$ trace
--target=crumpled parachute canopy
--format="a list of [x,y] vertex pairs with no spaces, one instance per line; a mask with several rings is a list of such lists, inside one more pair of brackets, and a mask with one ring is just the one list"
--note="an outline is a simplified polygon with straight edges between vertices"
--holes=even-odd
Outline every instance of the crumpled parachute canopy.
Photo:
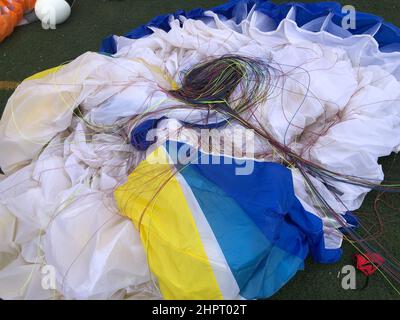
[[[269,0],[233,0],[211,9],[216,14],[227,19],[232,19],[234,23],[239,24],[247,17],[247,13],[252,9],[265,14],[270,18],[267,24],[260,26],[265,31],[272,31],[288,16],[289,12],[293,12],[295,7],[295,14],[291,17],[299,27],[314,32],[322,31],[322,30],[343,38],[347,38],[355,35],[368,34],[374,37],[378,43],[379,47],[382,52],[395,52],[400,50],[400,28],[390,23],[384,21],[384,19],[373,14],[357,11],[355,28],[346,30],[342,28],[342,20],[348,13],[342,11],[343,6],[336,2],[299,3],[293,2],[278,5]],[[171,18],[177,19],[181,17],[198,20],[202,19],[207,20],[207,9],[197,8],[187,12],[183,10],[179,10],[173,14],[167,14],[158,16],[146,24],[136,28],[124,35],[124,37],[132,39],[138,39],[153,33],[151,28],[154,27],[168,32],[171,28],[170,23]],[[117,43],[112,35],[103,40],[100,51],[111,54],[115,54],[118,50]]]
[[[136,213],[118,207],[113,192],[124,184],[146,158],[146,145],[140,151],[131,145],[133,118],[143,120],[156,119],[151,127],[157,131],[158,141],[153,147],[159,147],[168,140],[177,140],[196,147],[200,132],[186,128],[181,123],[194,123],[204,118],[204,110],[190,111],[166,92],[177,87],[185,70],[211,57],[233,54],[265,59],[275,69],[273,92],[265,103],[257,108],[255,115],[268,129],[275,138],[306,158],[336,172],[358,176],[378,182],[383,181],[383,173],[377,159],[398,150],[400,142],[400,110],[397,105],[400,93],[399,29],[372,15],[357,13],[357,30],[345,30],[340,27],[341,10],[337,3],[275,5],[268,1],[232,1],[209,11],[201,9],[158,17],[124,37],[114,36],[103,41],[102,51],[108,55],[89,52],[56,70],[24,81],[9,99],[0,124],[0,157],[0,166],[6,174],[0,178],[0,296],[4,298],[141,298],[158,297],[149,268],[159,277],[158,265],[148,265],[147,247],[142,244],[143,236],[122,213],[137,221]],[[246,274],[236,277],[241,265],[233,267],[229,255],[224,253],[223,273],[227,281],[216,276],[219,297],[229,298],[226,288],[234,287],[233,293],[251,298],[271,295],[299,269],[308,250],[314,251],[318,261],[331,262],[340,258],[343,235],[338,229],[347,221],[355,223],[349,212],[360,207],[369,189],[336,181],[331,186],[341,191],[340,202],[321,181],[313,177],[312,182],[343,221],[340,225],[315,206],[303,178],[295,168],[282,168],[285,187],[279,195],[290,197],[297,206],[287,208],[286,219],[294,212],[301,212],[295,218],[306,217],[312,224],[294,230],[301,240],[298,252],[276,245],[296,260],[282,277],[264,291],[253,291],[254,279]],[[268,167],[281,160],[263,140],[255,139],[255,151],[263,155],[258,161]],[[41,267],[46,264],[53,266],[56,272],[56,291],[41,288]],[[219,231],[212,229],[210,244],[219,251],[232,244],[218,241]],[[227,128],[218,128],[219,134],[232,137],[232,130],[241,126],[234,122]],[[208,210],[202,208],[201,218],[208,231],[215,225],[208,220]],[[166,128],[180,127],[175,137],[165,137]],[[260,250],[260,256],[250,255],[249,261],[264,261],[267,256]],[[148,110],[154,111],[152,117],[140,118]],[[316,225],[316,240],[308,236]],[[231,205],[239,206],[240,199],[235,196]],[[264,243],[271,240],[258,232]],[[201,196],[195,198],[201,207]],[[248,223],[243,230],[255,226]],[[329,257],[317,253],[333,253]],[[195,181],[201,181],[197,171]],[[271,184],[266,175],[265,185]],[[157,235],[150,230],[149,237]]]

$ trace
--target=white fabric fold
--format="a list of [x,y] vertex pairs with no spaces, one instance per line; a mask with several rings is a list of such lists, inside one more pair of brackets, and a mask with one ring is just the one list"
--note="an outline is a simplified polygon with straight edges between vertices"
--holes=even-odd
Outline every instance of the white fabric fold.
[[[10,98],[0,123],[0,165],[6,174],[0,180],[0,296],[4,298],[61,298],[76,299],[160,297],[152,286],[145,255],[137,232],[129,221],[120,217],[113,201],[112,192],[127,176],[145,155],[129,146],[129,132],[132,119],[148,111],[158,111],[153,117],[166,116],[172,119],[159,122],[158,130],[160,137],[171,124],[182,126],[178,120],[197,121],[203,117],[202,111],[188,110],[164,92],[179,84],[183,72],[202,60],[226,54],[240,54],[263,59],[271,65],[273,89],[267,102],[255,109],[255,115],[276,139],[288,145],[302,156],[336,172],[367,178],[379,183],[384,177],[378,158],[397,150],[400,143],[400,109],[398,105],[400,90],[400,53],[381,53],[373,36],[379,29],[378,24],[363,35],[352,35],[333,24],[329,15],[310,22],[299,28],[294,21],[296,12],[294,8],[279,25],[262,13],[251,10],[241,23],[224,19],[212,12],[206,12],[208,18],[203,20],[171,19],[171,30],[167,32],[153,27],[154,34],[135,40],[115,36],[118,53],[112,57],[88,52],[44,78],[24,81]],[[335,229],[339,226],[315,207],[307,187],[299,173],[293,170],[295,193],[306,209],[321,218],[324,223],[326,248],[341,247],[342,235]],[[368,189],[337,182],[331,183],[343,193],[340,204],[321,182],[311,178],[330,205],[339,213],[359,209]],[[57,294],[45,290],[40,286],[41,267],[48,264],[56,269]],[[266,160],[277,160],[270,147],[257,138],[254,148],[267,154]],[[198,141],[198,132],[181,130],[179,134],[192,141]],[[180,107],[169,111],[162,110],[172,106]],[[243,114],[254,122],[254,116]],[[232,132],[225,128],[227,137]]]

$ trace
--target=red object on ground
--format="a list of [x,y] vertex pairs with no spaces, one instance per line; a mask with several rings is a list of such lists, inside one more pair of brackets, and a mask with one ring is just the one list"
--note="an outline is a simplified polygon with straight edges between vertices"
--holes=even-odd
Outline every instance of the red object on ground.
[[357,269],[361,271],[362,273],[368,277],[375,273],[375,272],[385,261],[383,257],[376,253],[366,253],[364,254],[355,254],[354,257],[355,264]]
[[19,23],[23,16],[25,12],[31,11],[34,7],[36,0],[0,0],[0,42],[2,42],[5,38],[11,34],[15,26]]

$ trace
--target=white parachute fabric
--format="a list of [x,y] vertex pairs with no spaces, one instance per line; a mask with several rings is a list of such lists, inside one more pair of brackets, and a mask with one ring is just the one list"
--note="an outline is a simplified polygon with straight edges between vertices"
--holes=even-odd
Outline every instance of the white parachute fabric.
[[[135,115],[159,110],[159,115],[171,118],[158,123],[159,137],[170,125],[181,126],[179,120],[195,122],[202,118],[202,112],[179,108],[162,112],[167,107],[181,104],[164,93],[180,83],[181,73],[205,59],[226,54],[236,54],[259,58],[268,61],[273,71],[273,90],[265,104],[258,107],[255,115],[278,141],[286,144],[304,157],[336,172],[358,176],[378,182],[383,180],[383,172],[377,158],[397,150],[400,143],[400,108],[396,106],[400,95],[400,54],[380,52],[372,28],[368,34],[354,36],[334,27],[329,15],[310,22],[300,28],[294,23],[296,11],[294,7],[279,25],[263,13],[252,10],[240,24],[222,18],[209,10],[203,20],[171,19],[169,32],[154,28],[154,34],[137,40],[115,37],[119,53],[111,57],[89,52],[44,78],[24,81],[10,98],[0,124],[0,165],[5,174],[0,180],[0,296],[6,298],[63,298],[74,299],[139,298],[160,297],[154,289],[139,236],[130,221],[120,216],[114,203],[113,190],[122,183],[144,155],[129,145],[130,120]],[[334,223],[315,207],[301,175],[293,170],[295,193],[306,209],[324,220],[325,243],[328,248],[341,247],[342,236]],[[368,190],[361,187],[335,182],[334,186],[343,193],[340,204],[321,182],[313,178],[315,184],[332,208],[341,213],[359,208]],[[41,268],[45,265],[55,266],[56,274],[56,291],[44,290],[41,284]],[[278,160],[263,140],[256,140],[256,150],[269,154],[266,160]],[[192,142],[198,140],[198,132],[184,130],[179,133]]]

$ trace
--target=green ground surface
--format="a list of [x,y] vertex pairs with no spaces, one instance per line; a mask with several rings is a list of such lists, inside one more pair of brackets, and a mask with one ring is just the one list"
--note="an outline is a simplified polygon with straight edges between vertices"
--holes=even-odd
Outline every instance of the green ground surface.
[[[60,64],[70,60],[87,51],[97,51],[102,39],[110,34],[122,34],[148,21],[153,17],[160,14],[173,12],[178,9],[191,9],[197,7],[210,8],[226,1],[220,0],[176,0],[172,1],[158,0],[127,0],[123,1],[89,0],[78,0],[73,10],[73,14],[65,24],[58,26],[56,30],[45,31],[41,27],[40,22],[17,28],[13,35],[0,45],[0,81],[19,81],[37,72]],[[356,252],[350,244],[344,243],[344,256],[339,263],[332,265],[318,265],[307,259],[305,270],[297,274],[273,299],[398,299],[399,296],[380,275],[373,276],[368,287],[364,290],[343,290],[338,273],[343,266],[352,262],[351,256]],[[383,17],[390,22],[400,25],[400,4],[398,0],[383,0],[379,1],[369,0],[351,0],[338,2],[354,5],[358,11],[370,12]],[[385,235],[381,240],[396,257],[400,257],[400,249],[399,222],[391,216],[392,210],[385,210],[384,214],[387,219],[385,226]],[[1,113],[12,91],[0,91],[0,111]],[[391,179],[400,178],[400,169],[399,165],[395,165],[387,176]],[[370,195],[361,210],[368,210],[372,204],[375,195]],[[386,174],[394,157],[389,157],[382,160]],[[358,282],[362,283],[363,279],[359,276]],[[395,203],[400,207],[400,203],[397,199]],[[281,4],[286,1],[274,1]]]

